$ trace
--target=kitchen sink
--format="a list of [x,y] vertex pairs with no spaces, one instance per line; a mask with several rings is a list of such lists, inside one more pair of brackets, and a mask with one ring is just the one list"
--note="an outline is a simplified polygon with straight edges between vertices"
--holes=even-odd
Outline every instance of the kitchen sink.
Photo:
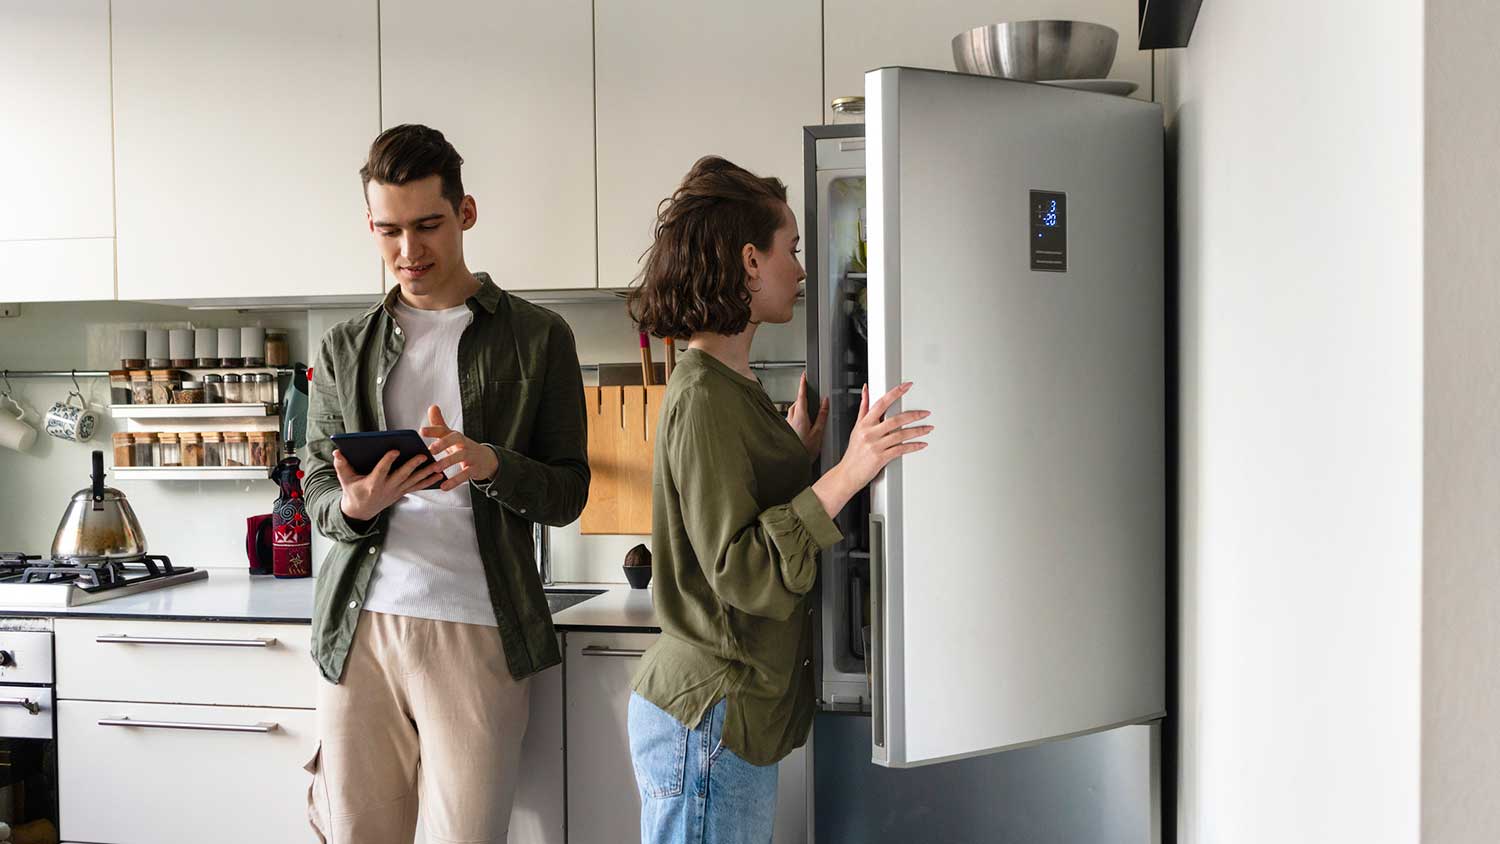
[[555,615],[563,610],[576,605],[603,593],[605,590],[571,589],[545,589],[550,614]]

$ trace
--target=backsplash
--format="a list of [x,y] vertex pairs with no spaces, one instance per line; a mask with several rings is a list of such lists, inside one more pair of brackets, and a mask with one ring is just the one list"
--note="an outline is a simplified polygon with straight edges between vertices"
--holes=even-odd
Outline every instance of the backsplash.
[[[329,326],[360,313],[362,309],[236,311],[187,309],[160,305],[103,302],[26,304],[19,317],[0,319],[0,367],[16,370],[105,370],[118,367],[116,333],[124,327],[215,327],[251,325],[286,329],[293,360],[308,361],[310,338],[320,338]],[[186,565],[243,569],[245,518],[269,511],[277,493],[273,483],[257,481],[156,481],[108,479],[128,496],[144,528],[152,553],[163,553]],[[70,496],[88,484],[90,451],[108,450],[115,423],[102,411],[99,429],[90,443],[71,443],[40,433],[35,446],[25,454],[0,448],[0,479],[11,491],[0,511],[0,549],[45,553]],[[626,551],[649,536],[582,536],[575,525],[551,531],[553,577],[560,582],[624,582],[620,566]],[[581,363],[638,361],[638,342],[619,302],[548,304],[568,321],[575,334]],[[754,359],[801,360],[805,352],[803,313],[800,308],[792,324],[762,327],[756,341]],[[11,388],[34,422],[55,401],[64,399],[71,388],[68,378],[12,379]],[[792,400],[797,384],[798,370],[766,372],[762,377],[773,400]],[[84,394],[99,408],[108,405],[108,383],[102,379],[80,379]],[[327,542],[314,537],[314,560],[321,560]],[[658,362],[663,354],[658,342],[652,352]],[[592,374],[585,372],[585,383],[594,383]]]

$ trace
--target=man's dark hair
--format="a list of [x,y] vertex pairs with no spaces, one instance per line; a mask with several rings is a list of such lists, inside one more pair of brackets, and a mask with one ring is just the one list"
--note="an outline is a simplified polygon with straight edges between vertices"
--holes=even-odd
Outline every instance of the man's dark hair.
[[398,186],[437,175],[441,177],[442,194],[457,211],[465,194],[461,179],[462,158],[440,131],[418,124],[403,124],[385,130],[371,144],[366,162],[359,171],[368,202],[368,186],[371,181]]

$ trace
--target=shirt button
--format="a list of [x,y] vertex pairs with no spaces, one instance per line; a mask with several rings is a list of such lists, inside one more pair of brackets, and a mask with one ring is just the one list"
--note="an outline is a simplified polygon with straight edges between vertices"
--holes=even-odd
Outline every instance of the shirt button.
[[377,549],[373,546],[368,549],[367,554],[372,555],[376,554]]
[[526,514],[527,512],[526,508],[519,508],[518,512],[521,514]]
[[383,384],[383,376],[377,376],[376,381],[377,385],[379,385]]
[[398,327],[395,327],[394,332],[398,336],[402,334],[402,330],[400,326],[396,326]]
[[356,609],[358,606],[358,600],[351,600],[348,605],[350,609]]
[[803,665],[804,667],[808,667],[812,664],[809,658],[808,660],[804,660]]

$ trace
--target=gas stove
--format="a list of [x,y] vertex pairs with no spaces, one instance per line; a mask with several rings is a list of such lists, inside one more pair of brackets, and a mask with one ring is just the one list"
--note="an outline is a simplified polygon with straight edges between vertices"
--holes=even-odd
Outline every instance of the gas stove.
[[209,575],[206,570],[173,565],[167,556],[147,555],[126,559],[47,559],[18,552],[0,552],[0,606],[68,607],[87,604],[205,578]]

